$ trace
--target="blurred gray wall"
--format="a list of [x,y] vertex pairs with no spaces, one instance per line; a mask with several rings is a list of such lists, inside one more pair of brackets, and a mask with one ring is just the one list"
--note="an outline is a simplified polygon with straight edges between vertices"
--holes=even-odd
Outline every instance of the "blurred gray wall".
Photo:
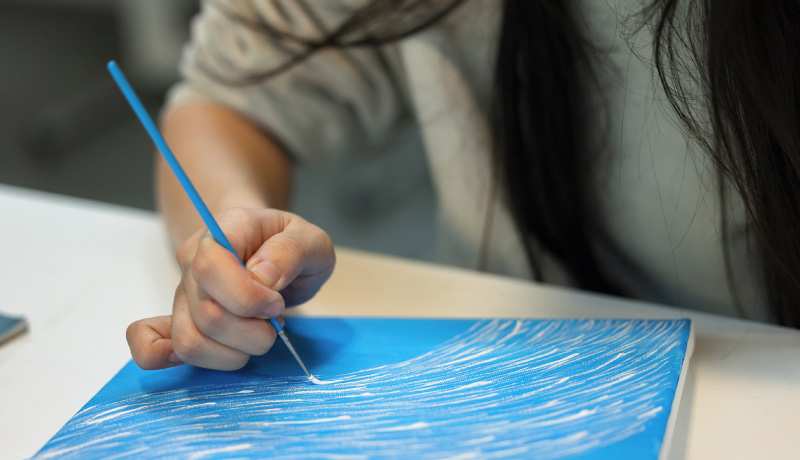
[[[106,73],[104,64],[110,59],[118,60],[153,115],[159,110],[165,89],[177,78],[177,63],[181,47],[188,35],[189,20],[198,7],[197,0],[0,0],[0,101],[4,110],[0,111],[0,183],[152,210],[152,145]],[[297,168],[293,211],[326,229],[336,244],[426,260],[433,260],[435,201],[427,172],[425,157],[417,134],[411,129],[377,155],[356,154],[351,158],[325,164]]]

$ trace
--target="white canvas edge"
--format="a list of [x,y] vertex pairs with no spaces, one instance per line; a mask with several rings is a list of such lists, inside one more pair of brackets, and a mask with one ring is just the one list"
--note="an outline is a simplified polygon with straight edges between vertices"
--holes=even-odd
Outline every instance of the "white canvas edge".
[[661,449],[657,460],[667,460],[672,441],[672,437],[677,418],[681,398],[688,370],[689,362],[693,353],[695,340],[694,322],[690,322],[690,333],[683,361],[680,375],[669,415]]

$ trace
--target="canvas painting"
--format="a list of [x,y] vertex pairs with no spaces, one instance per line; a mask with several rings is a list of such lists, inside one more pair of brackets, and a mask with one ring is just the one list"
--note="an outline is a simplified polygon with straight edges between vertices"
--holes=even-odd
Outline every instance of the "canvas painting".
[[495,319],[491,320],[336,318],[287,318],[286,330],[311,371],[327,384],[312,385],[281,342],[237,372],[210,371],[189,366],[144,372],[131,361],[50,440],[34,458],[126,459],[141,458],[229,459],[233,458],[332,459],[407,458],[420,459],[525,458],[548,459],[664,459],[692,344],[691,322],[687,320]]

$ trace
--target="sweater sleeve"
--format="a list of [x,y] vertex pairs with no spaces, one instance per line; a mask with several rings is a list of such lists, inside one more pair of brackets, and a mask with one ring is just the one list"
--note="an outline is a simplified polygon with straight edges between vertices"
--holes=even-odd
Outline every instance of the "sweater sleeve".
[[180,67],[182,80],[167,93],[167,108],[199,102],[213,102],[238,111],[260,126],[284,146],[292,157],[300,161],[312,161],[340,155],[365,146],[380,144],[393,130],[407,110],[399,88],[400,61],[391,47],[375,47],[320,50],[309,58],[270,78],[256,79],[247,84],[241,84],[242,79],[278,68],[297,54],[296,43],[272,35],[260,25],[267,23],[273,28],[306,38],[324,37],[351,15],[355,7],[352,1],[321,1],[285,0],[238,2],[210,0],[203,3],[201,13],[193,20],[191,41],[185,47]]

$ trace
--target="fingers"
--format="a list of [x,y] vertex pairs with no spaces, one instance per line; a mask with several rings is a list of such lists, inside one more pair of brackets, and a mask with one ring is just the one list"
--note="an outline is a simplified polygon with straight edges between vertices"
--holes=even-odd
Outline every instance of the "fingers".
[[[234,370],[243,367],[251,355],[264,355],[273,345],[277,335],[274,328],[263,319],[277,317],[280,322],[285,305],[300,303],[311,298],[331,274],[335,261],[333,244],[325,232],[297,216],[282,211],[235,209],[218,216],[218,222],[238,255],[233,254],[219,244],[206,231],[199,231],[184,242],[176,254],[184,277],[176,291],[172,317],[151,318],[132,324],[128,330],[128,340],[134,360],[142,369],[159,369],[185,363],[216,370]],[[237,255],[248,262],[248,269],[242,266]]]
[[[250,272],[243,267],[237,258],[208,235],[200,240],[197,252],[190,266],[191,277],[200,289],[230,312],[240,317],[273,318],[283,313],[284,303],[281,295],[253,278]],[[204,300],[199,298],[190,298],[190,303],[194,304],[196,300]],[[190,287],[189,292],[193,291]]]
[[[191,288],[191,281],[187,281],[187,299],[190,306],[188,310],[192,320],[198,331],[206,337],[229,347],[243,352],[249,355],[261,355],[265,353],[272,347],[277,335],[275,329],[263,319],[253,318],[243,318],[232,313],[215,299],[207,297],[200,299],[198,295],[198,290]],[[240,270],[245,271],[240,266]]]
[[[319,228],[297,216],[289,215],[281,232],[270,235],[267,239],[247,261],[247,268],[265,285],[277,291],[285,290],[289,285],[292,300],[283,295],[287,304],[294,304],[309,299],[330,276],[336,263],[333,244],[329,236]],[[264,222],[265,226],[270,222]]]
[[171,333],[171,316],[160,316],[136,321],[129,326],[126,332],[126,336],[133,359],[139,367],[145,370],[153,370],[177,366],[184,363],[173,352]]
[[[236,209],[219,216],[219,223],[238,255],[246,261],[251,277],[274,291],[288,289],[282,297],[284,303],[277,302],[266,312],[266,316],[279,315],[284,306],[301,303],[311,298],[331,275],[335,264],[334,248],[330,237],[320,228],[293,214],[275,210],[258,210]],[[188,250],[182,247],[178,256],[185,272],[191,268],[200,286],[205,289],[224,306],[239,316],[265,316],[253,312],[251,308],[267,307],[257,303],[267,293],[246,287],[244,276],[237,274],[237,261],[208,235],[202,237],[197,234],[187,241]],[[238,289],[227,288],[232,281],[237,282]],[[191,249],[193,244],[196,249],[194,254]],[[269,301],[275,302],[277,298],[273,297]]]
[[204,335],[195,324],[189,311],[185,290],[180,286],[176,293],[173,309],[172,326],[171,332],[173,340],[172,346],[175,353],[183,362],[204,368],[220,370],[237,370],[244,366],[249,358],[249,354],[218,342]]

